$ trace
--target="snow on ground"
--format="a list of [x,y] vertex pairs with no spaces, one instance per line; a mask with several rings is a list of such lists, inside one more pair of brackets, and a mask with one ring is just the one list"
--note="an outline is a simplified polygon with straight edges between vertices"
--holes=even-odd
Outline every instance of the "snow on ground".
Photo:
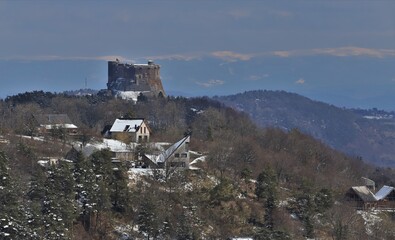
[[373,231],[372,228],[376,225],[382,221],[382,219],[377,215],[381,212],[380,211],[374,210],[370,211],[357,211],[357,213],[361,215],[365,222],[366,233],[369,235],[371,235]]
[[141,92],[143,94],[148,92],[149,94],[149,91],[117,91],[115,95],[117,97],[126,100],[134,100],[132,101],[137,102],[137,99]]
[[197,114],[201,114],[205,112],[203,110],[199,110],[195,108],[191,108],[189,109]]
[[202,156],[202,153],[190,150],[189,152],[192,154],[200,156]]
[[164,169],[158,169],[140,168],[130,168],[128,171],[129,180],[130,180],[135,183],[140,180],[144,177],[152,177],[157,172],[164,174]]
[[190,161],[190,165],[196,164],[196,163],[200,161],[203,162],[206,160],[206,156],[203,156],[199,157],[195,159],[191,162]]
[[166,148],[170,145],[171,145],[171,143],[165,142],[153,142],[149,143],[149,146],[155,149],[157,149],[161,151],[165,151]]
[[129,152],[137,145],[134,143],[127,144],[125,143],[117,140],[111,139],[103,139],[103,141],[101,142],[88,143],[84,148],[93,148],[97,150],[107,149],[108,147],[111,151],[118,152]]
[[16,135],[19,137],[27,139],[32,139],[36,141],[44,141],[44,137],[34,137],[32,138],[31,136],[21,135]]

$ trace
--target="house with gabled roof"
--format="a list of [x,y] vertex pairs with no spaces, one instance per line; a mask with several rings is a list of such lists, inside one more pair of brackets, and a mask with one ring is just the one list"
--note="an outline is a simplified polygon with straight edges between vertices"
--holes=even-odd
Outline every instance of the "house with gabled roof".
[[181,169],[189,169],[190,156],[189,149],[190,135],[187,135],[169,147],[164,151],[163,151],[158,155],[151,155],[145,154],[143,157],[146,164],[152,167],[164,169],[168,170]]
[[348,202],[354,207],[357,209],[365,210],[377,207],[377,199],[376,197],[370,190],[367,186],[355,186],[353,187],[352,187],[346,192],[345,197]]
[[111,127],[109,131],[111,138],[124,141],[133,142],[149,142],[150,136],[151,131],[146,121],[142,118],[130,118],[126,119],[116,119]]
[[395,188],[391,186],[384,185],[375,195],[369,186],[356,186],[352,187],[346,192],[345,197],[350,204],[357,209],[364,210],[375,208],[381,210],[395,210]]
[[378,206],[376,206],[380,209],[395,209],[395,191],[394,187],[384,185],[375,195],[378,202]]

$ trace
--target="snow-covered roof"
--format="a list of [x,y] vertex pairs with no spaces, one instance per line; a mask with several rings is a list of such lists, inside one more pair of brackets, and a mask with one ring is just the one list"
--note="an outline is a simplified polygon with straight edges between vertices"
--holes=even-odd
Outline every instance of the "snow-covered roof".
[[354,186],[356,187],[352,187],[352,188],[357,195],[365,202],[373,202],[377,201],[376,196],[372,193],[368,187],[364,186]]
[[[127,144],[117,140],[111,139],[103,139],[103,141],[101,142],[89,143],[85,145],[82,149],[82,151],[85,156],[89,156],[96,151],[106,149],[108,149],[113,152],[122,153],[128,153],[133,151],[133,150],[136,146],[136,144],[134,143]],[[74,148],[79,148],[80,144],[76,144]]]
[[163,152],[158,156],[157,156],[156,160],[157,164],[159,162],[164,162],[179,148],[186,142],[189,142],[190,140],[190,136],[188,135],[177,142],[171,146],[165,151]]
[[48,130],[53,129],[59,128],[70,129],[77,129],[78,127],[76,125],[72,124],[53,124],[51,125],[40,125],[43,127]]
[[394,187],[384,185],[375,195],[375,196],[377,200],[381,200],[387,197],[392,191],[393,189],[394,191]]
[[60,128],[64,128],[73,129],[78,128],[71,121],[67,114],[35,114],[34,117],[40,126],[47,128],[45,129]]
[[144,121],[144,119],[116,119],[110,130],[110,132],[132,132],[132,133],[137,131]]

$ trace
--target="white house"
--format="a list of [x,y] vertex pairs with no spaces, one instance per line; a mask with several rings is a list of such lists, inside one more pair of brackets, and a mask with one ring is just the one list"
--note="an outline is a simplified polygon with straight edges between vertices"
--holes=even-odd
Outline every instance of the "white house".
[[154,165],[159,168],[170,169],[189,169],[190,156],[189,149],[190,135],[187,135],[172,145],[164,151],[159,154],[155,156],[151,155],[144,155],[145,159],[149,160]]
[[150,136],[150,128],[149,128],[147,123],[146,122],[143,118],[138,118],[134,119],[116,119],[113,124],[109,132],[112,137],[112,138],[120,140],[128,140],[131,142],[149,142]]

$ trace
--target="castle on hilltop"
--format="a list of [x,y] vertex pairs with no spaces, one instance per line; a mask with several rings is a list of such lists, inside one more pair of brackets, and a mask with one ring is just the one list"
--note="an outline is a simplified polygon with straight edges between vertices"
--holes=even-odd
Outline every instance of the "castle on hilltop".
[[160,73],[160,66],[149,59],[148,64],[135,64],[121,63],[118,59],[115,61],[108,61],[108,79],[107,88],[113,92],[137,92],[149,97],[165,96],[165,92],[161,82]]

